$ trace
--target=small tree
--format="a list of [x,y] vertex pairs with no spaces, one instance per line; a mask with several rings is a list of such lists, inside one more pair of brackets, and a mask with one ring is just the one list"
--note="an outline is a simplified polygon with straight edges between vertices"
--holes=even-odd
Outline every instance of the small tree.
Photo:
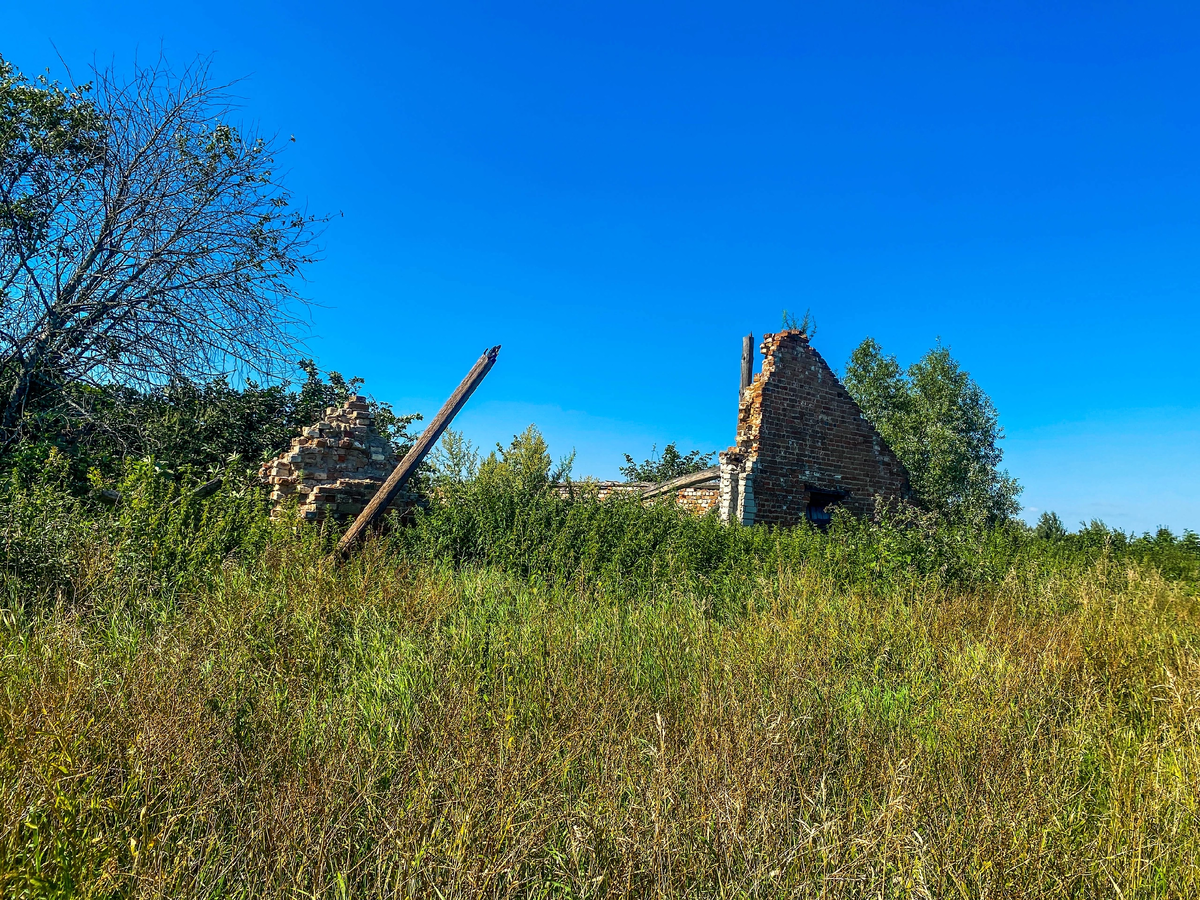
[[44,77],[31,82],[0,57],[0,385],[0,429],[11,442],[28,407],[56,400],[67,385],[112,383],[144,387],[174,380],[206,380],[239,370],[272,376],[297,357],[299,316],[295,278],[311,260],[320,220],[295,208],[275,169],[275,148],[269,140],[235,126],[230,96],[212,80],[204,60],[176,75],[163,63],[135,67],[130,79],[120,79],[110,70],[93,70],[93,83],[65,87]]
[[441,437],[428,459],[432,477],[435,483],[459,485],[473,480],[478,474],[480,462],[479,452],[463,432],[448,428]]
[[536,425],[532,424],[523,432],[514,436],[507,448],[497,442],[495,450],[478,465],[478,477],[481,481],[532,494],[540,493],[561,480],[569,478],[575,456],[574,450],[555,464],[549,452],[547,443]]
[[1059,516],[1054,511],[1046,511],[1041,514],[1035,528],[1035,533],[1038,538],[1051,541],[1064,539],[1068,534],[1067,529]]
[[623,454],[627,464],[619,468],[628,482],[645,482],[658,483],[706,469],[711,466],[714,453],[702,454],[697,449],[682,455],[678,450],[674,441],[666,445],[662,454],[658,456],[656,446],[652,448],[651,457],[639,464],[628,454]]
[[904,372],[893,356],[885,356],[877,342],[868,338],[854,352],[846,370],[845,385],[868,420],[873,423],[909,472],[914,492],[923,504],[946,515],[973,520],[997,520],[1015,515],[1021,507],[1017,501],[1021,489],[1017,481],[999,468],[1003,456],[998,444],[1003,437],[994,405],[970,375],[953,359],[948,349],[937,345]]

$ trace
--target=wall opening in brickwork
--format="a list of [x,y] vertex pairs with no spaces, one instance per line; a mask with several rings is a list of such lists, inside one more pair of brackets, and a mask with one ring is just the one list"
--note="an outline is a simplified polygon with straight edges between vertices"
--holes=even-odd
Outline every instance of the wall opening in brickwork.
[[806,508],[806,517],[808,522],[816,527],[824,529],[831,524],[833,511],[836,506],[844,499],[845,493],[814,490],[809,492],[809,496]]

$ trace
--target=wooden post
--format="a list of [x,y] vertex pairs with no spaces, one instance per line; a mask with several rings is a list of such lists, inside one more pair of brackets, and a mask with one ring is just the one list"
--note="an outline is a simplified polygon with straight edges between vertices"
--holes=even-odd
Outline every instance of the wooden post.
[[739,399],[742,392],[752,383],[753,375],[753,333],[746,335],[743,339],[741,365],[741,377]]
[[336,553],[343,558],[348,557],[365,535],[382,517],[388,507],[435,444],[438,439],[494,365],[500,347],[498,345],[485,351],[409,452],[388,477],[339,542]]

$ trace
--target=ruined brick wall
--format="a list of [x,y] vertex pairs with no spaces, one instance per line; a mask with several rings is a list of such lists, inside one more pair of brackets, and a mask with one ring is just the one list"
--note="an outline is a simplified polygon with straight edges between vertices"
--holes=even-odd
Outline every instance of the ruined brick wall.
[[605,481],[589,479],[578,481],[557,483],[555,487],[560,497],[566,499],[571,497],[594,496],[598,501],[603,501],[632,493],[638,493],[652,486],[650,483],[615,481]]
[[874,513],[875,498],[908,498],[911,494],[907,472],[802,332],[792,331],[764,335],[760,348],[764,358],[763,367],[740,399],[736,446],[720,454],[721,483],[719,509],[722,520],[751,524],[793,525],[806,520],[810,506],[830,500],[863,517]]
[[699,485],[693,487],[683,488],[676,492],[675,501],[678,505],[698,515],[702,515],[717,507],[720,497],[720,491],[719,486]]
[[[278,517],[292,499],[298,500],[298,516],[311,522],[331,518],[342,521],[361,512],[398,462],[390,442],[376,430],[367,402],[360,395],[352,395],[341,407],[328,407],[321,421],[304,429],[285,453],[263,465],[261,475],[271,487],[272,517]],[[405,507],[417,498],[403,492],[393,503],[393,508]]]
[[[583,481],[570,484],[560,483],[556,487],[560,496],[565,498],[572,495],[579,496],[585,493],[594,493],[596,499],[602,501],[632,493],[639,493],[653,487],[653,483],[613,481]],[[674,494],[675,503],[699,516],[718,506],[720,491],[716,485],[703,484],[678,490]]]

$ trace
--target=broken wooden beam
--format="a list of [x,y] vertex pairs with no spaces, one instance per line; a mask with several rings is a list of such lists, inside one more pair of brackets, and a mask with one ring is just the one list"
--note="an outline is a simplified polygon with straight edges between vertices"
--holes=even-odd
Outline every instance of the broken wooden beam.
[[720,477],[720,466],[714,466],[704,470],[677,477],[654,485],[644,490],[641,495],[641,499],[650,499],[674,491],[702,484]]
[[500,346],[498,345],[485,351],[408,453],[387,478],[338,543],[337,554],[345,559],[357,547],[368,531],[377,525],[388,508],[444,431],[464,405],[495,363]]
[[193,499],[204,499],[216,493],[221,487],[223,483],[223,479],[219,477],[209,481],[197,488],[192,493]]

